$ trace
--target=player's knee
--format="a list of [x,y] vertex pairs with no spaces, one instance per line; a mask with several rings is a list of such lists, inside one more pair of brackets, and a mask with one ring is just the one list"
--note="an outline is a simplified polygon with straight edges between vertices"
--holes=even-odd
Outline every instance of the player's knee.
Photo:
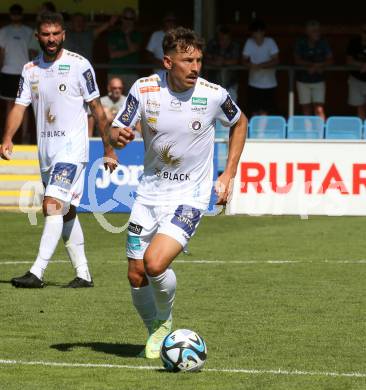
[[46,216],[57,215],[62,213],[63,206],[62,202],[58,200],[53,198],[45,197],[45,198],[42,205],[43,210],[43,214]]
[[142,287],[147,285],[148,283],[148,281],[145,272],[141,270],[129,270],[128,273],[128,278],[129,282],[132,287]]
[[148,256],[144,256],[144,261],[145,269],[146,273],[150,276],[157,276],[161,274],[165,271],[165,267],[163,261],[162,262],[158,255],[157,257],[152,258],[147,255]]

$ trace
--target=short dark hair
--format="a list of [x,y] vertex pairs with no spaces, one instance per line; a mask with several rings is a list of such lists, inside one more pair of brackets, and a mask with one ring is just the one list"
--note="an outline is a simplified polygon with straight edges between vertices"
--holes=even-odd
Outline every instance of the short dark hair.
[[186,51],[192,47],[201,51],[203,51],[204,43],[203,39],[198,36],[193,30],[182,27],[177,27],[166,32],[163,41],[163,50],[164,54],[174,50],[180,49]]
[[13,15],[19,15],[23,14],[23,7],[19,4],[13,4],[9,9],[9,13]]
[[64,30],[64,19],[62,15],[62,14],[55,12],[44,12],[39,15],[39,16],[37,20],[37,31],[39,31],[42,24],[59,24]]
[[250,24],[249,29],[250,32],[266,31],[266,25],[264,21],[258,19],[254,19]]
[[55,4],[52,3],[52,1],[46,1],[42,3],[42,7],[45,11],[52,12],[56,12],[56,8]]

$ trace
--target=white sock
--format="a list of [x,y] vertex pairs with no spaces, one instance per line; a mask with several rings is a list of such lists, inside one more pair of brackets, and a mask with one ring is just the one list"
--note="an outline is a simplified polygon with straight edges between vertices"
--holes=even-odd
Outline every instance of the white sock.
[[59,240],[61,236],[63,224],[63,219],[62,215],[53,215],[51,216],[45,216],[45,222],[44,227],[40,243],[39,252],[35,262],[30,270],[30,272],[37,276],[40,279],[42,279],[45,270],[57,246]]
[[156,309],[155,302],[152,289],[150,284],[143,287],[131,287],[132,301],[137,311],[144,323],[150,333],[152,328],[152,324],[156,316]]
[[171,319],[172,309],[175,297],[176,285],[176,277],[174,272],[170,267],[164,272],[156,277],[147,275],[152,288],[154,296],[157,313],[156,314],[156,318],[160,320],[164,320]]
[[62,232],[62,236],[65,244],[65,247],[69,256],[71,262],[76,272],[76,275],[84,280],[91,281],[91,277],[89,271],[87,259],[85,255],[84,246],[84,238],[80,223],[78,218],[76,215],[75,219],[70,220],[64,223]]

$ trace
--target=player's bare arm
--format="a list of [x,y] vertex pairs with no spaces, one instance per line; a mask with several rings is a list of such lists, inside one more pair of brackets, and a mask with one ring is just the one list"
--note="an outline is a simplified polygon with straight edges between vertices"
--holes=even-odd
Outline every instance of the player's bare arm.
[[14,136],[21,124],[24,116],[25,111],[27,107],[19,104],[15,104],[9,113],[6,121],[4,134],[2,144],[0,148],[0,157],[3,159],[10,160],[12,151],[13,149],[13,145],[12,140]]
[[244,147],[247,132],[247,128],[248,122],[246,116],[243,114],[241,114],[240,118],[230,130],[229,143],[228,157],[226,167],[223,173],[219,177],[216,184],[216,192],[218,196],[217,205],[225,205],[230,196],[232,189],[233,179],[235,178],[239,161]]
[[118,164],[118,158],[114,151],[112,146],[109,141],[109,124],[102,105],[99,98],[97,98],[88,103],[93,116],[95,118],[98,128],[100,132],[104,147],[105,169],[109,168],[112,173]]

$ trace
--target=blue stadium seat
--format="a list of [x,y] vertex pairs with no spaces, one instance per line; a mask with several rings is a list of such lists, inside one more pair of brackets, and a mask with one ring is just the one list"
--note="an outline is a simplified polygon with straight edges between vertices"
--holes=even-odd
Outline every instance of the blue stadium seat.
[[350,117],[332,116],[334,117],[329,117],[326,123],[325,132],[325,138],[330,139],[362,139],[362,120],[358,117]]
[[288,121],[287,132],[287,138],[292,139],[322,139],[324,136],[324,120],[318,116],[291,116]]
[[286,138],[286,120],[281,116],[254,116],[250,119],[249,128],[249,138],[264,139],[281,139]]

